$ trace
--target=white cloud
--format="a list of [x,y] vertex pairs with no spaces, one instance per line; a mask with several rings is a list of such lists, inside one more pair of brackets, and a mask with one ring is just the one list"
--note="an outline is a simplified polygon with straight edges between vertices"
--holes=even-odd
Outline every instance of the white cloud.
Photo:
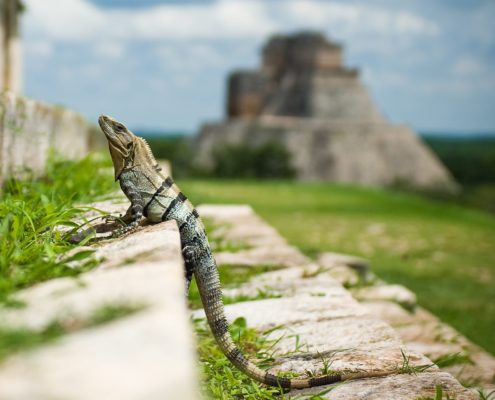
[[110,9],[98,8],[86,0],[27,0],[26,30],[28,34],[47,36],[55,40],[70,41],[93,40],[103,38],[128,39],[174,39],[244,37],[263,36],[277,28],[273,20],[266,15],[266,9],[261,1],[248,2],[240,0],[220,0],[213,3],[194,5],[180,5],[172,4],[140,9]]
[[467,29],[467,34],[487,46],[493,46],[495,43],[495,26],[494,22],[495,8],[495,2],[487,2],[473,12],[472,20],[469,24],[469,29]]
[[108,59],[116,59],[120,58],[124,55],[125,51],[125,44],[114,40],[110,41],[107,40],[103,41],[98,41],[95,45],[93,49],[95,56],[102,57]]
[[381,73],[369,67],[364,67],[362,70],[362,77],[364,82],[371,85],[372,84],[384,88],[398,88],[402,89],[414,87],[416,83],[410,80],[406,74],[392,71],[390,71],[386,74]]
[[[468,55],[463,56],[459,57],[452,67],[452,71],[453,75],[460,77],[480,76],[486,74],[491,69],[481,61],[473,57]],[[490,71],[494,73],[495,71]]]
[[291,0],[283,3],[282,9],[294,25],[299,25],[303,27],[312,27],[326,29],[330,28],[338,32],[349,34],[367,33],[380,34],[422,34],[429,35],[436,34],[439,28],[436,24],[412,13],[403,11],[392,11],[382,8],[363,5],[317,0]]
[[212,3],[179,5],[169,4],[137,9],[110,9],[100,8],[85,0],[27,0],[27,8],[26,29],[28,34],[46,36],[58,41],[81,41],[105,39],[136,39],[149,40],[235,38],[261,38],[277,31],[305,28],[326,30],[330,27],[338,32],[413,35],[422,34],[431,35],[437,32],[438,28],[434,23],[414,14],[403,11],[391,11],[381,8],[362,5],[316,0],[291,0],[276,2],[271,2],[260,0],[218,0]]
[[100,33],[106,22],[105,13],[100,9],[96,7],[86,0],[29,0],[26,1],[27,9],[26,16],[23,24],[29,36],[34,37],[47,37],[53,39],[70,41],[79,40],[85,40],[91,37],[96,37]]
[[25,46],[25,50],[29,53],[37,57],[44,57],[42,58],[50,57],[54,52],[54,47],[52,43],[46,40],[35,40],[28,42]]
[[164,65],[170,68],[180,70],[198,70],[207,67],[215,67],[224,66],[228,61],[225,54],[221,53],[213,46],[203,43],[192,43],[186,46],[174,43],[168,43],[156,46],[155,53]]
[[451,70],[451,81],[452,87],[458,88],[460,93],[477,92],[485,92],[495,90],[495,67],[486,63],[480,59],[470,55],[461,55],[453,64]]

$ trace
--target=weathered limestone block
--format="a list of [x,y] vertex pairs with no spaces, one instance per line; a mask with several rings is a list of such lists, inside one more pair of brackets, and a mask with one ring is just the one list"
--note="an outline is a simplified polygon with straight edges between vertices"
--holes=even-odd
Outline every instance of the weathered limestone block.
[[199,398],[193,340],[184,293],[184,269],[178,229],[174,221],[141,228],[135,233],[119,239],[103,241],[94,247],[96,256],[103,259],[101,266],[93,271],[80,275],[77,280],[66,278],[49,281],[20,292],[16,297],[27,305],[19,310],[0,309],[0,318],[3,327],[17,327],[38,331],[56,320],[63,325],[77,326],[78,322],[88,320],[101,307],[125,305],[141,307],[136,312],[108,323],[71,332],[57,340],[34,350],[9,357],[0,367],[0,398],[12,400],[85,399],[195,399]]
[[234,253],[219,253],[215,255],[216,260],[219,265],[225,264],[246,265],[246,266],[263,265],[288,266],[300,264],[301,255],[294,248],[287,246],[279,248],[275,248],[271,246],[265,246],[244,250],[238,251]]
[[362,303],[369,312],[376,317],[380,317],[394,327],[409,349],[424,354],[435,361],[447,357],[451,357],[453,361],[441,370],[449,372],[466,385],[479,387],[488,393],[495,385],[495,358],[485,351],[472,343],[453,328],[443,323],[436,317],[425,309],[417,306],[413,312],[405,310],[395,303],[383,301],[375,301]]
[[239,116],[240,117],[254,117],[260,114],[264,106],[267,81],[263,76],[255,72],[247,71],[238,71],[231,74],[228,81],[228,94],[227,115],[231,117]]
[[225,205],[219,206],[205,205],[197,207],[199,213],[202,217],[210,219],[214,224],[219,226],[213,234],[218,232],[229,240],[245,244],[250,248],[233,252],[216,252],[215,257],[218,264],[254,265],[267,264],[282,266],[291,266],[304,264],[309,261],[295,248],[289,245],[276,231],[257,216],[249,206],[239,206]]
[[[382,321],[363,316],[362,317],[340,318],[320,321],[313,323],[304,321],[290,325],[286,325],[284,330],[275,331],[268,335],[270,339],[279,340],[273,348],[276,359],[274,370],[283,370],[304,373],[308,370],[322,371],[324,360],[330,363],[333,370],[342,371],[348,370],[359,371],[394,371],[404,364],[403,352],[409,356],[411,365],[431,365],[430,361],[420,353],[412,351],[402,344],[396,332],[388,325]],[[297,350],[299,354],[290,354]]]
[[297,294],[301,294],[317,297],[340,297],[343,302],[351,298],[350,293],[341,286],[329,273],[321,272],[318,265],[309,264],[302,267],[293,267],[280,270],[270,271],[254,277],[248,282],[237,288],[225,290],[225,294],[229,296],[237,296],[242,295],[255,297],[260,291],[272,294],[278,296],[293,296]]
[[330,118],[361,121],[366,120],[379,123],[384,121],[376,107],[366,88],[360,81],[357,75],[349,73],[345,74],[335,74],[331,77],[327,72],[314,74],[310,82],[310,89],[311,93],[309,107],[311,116],[319,118]]
[[362,303],[362,306],[372,315],[382,319],[394,327],[397,327],[419,322],[423,323],[437,321],[436,317],[419,307],[413,311],[407,310],[395,302],[379,301],[370,301]]
[[88,152],[89,125],[82,116],[70,110],[56,106],[49,105],[38,101],[18,96],[9,92],[5,92],[0,95],[0,183],[9,176],[22,174],[26,170],[32,170],[35,174],[42,171],[47,160],[49,149],[54,149],[68,159],[83,157]]
[[377,284],[379,285],[369,286],[352,289],[353,296],[360,301],[388,301],[395,302],[409,309],[413,308],[417,305],[416,295],[401,285],[395,285]]
[[317,259],[317,263],[325,267],[330,268],[338,266],[346,266],[358,272],[363,273],[370,271],[370,264],[368,260],[359,257],[338,253],[328,252],[320,253]]
[[47,131],[51,136],[50,146],[67,159],[75,159],[83,157],[88,152],[89,142],[89,125],[87,121],[82,115],[64,107],[56,106],[49,106],[51,115],[53,119],[53,125],[51,131]]
[[[322,395],[323,398],[334,400],[358,400],[362,399],[373,400],[417,400],[423,397],[435,398],[435,388],[438,384],[442,389],[443,393],[449,394],[451,398],[458,400],[478,400],[479,396],[475,390],[465,388],[456,381],[450,374],[442,372],[427,372],[423,373],[395,375],[383,378],[373,378],[356,381],[350,381],[345,384],[336,386],[327,393]],[[298,395],[307,395],[320,393],[325,390],[325,387],[299,391]]]
[[[409,356],[411,365],[428,365],[432,362],[419,353],[411,352],[404,346],[394,331],[384,322],[368,317],[365,310],[348,294],[342,292],[340,296],[319,297],[300,295],[292,297],[244,302],[226,306],[227,320],[232,321],[239,317],[246,318],[248,325],[262,331],[280,327],[267,336],[276,343],[272,349],[276,358],[274,371],[282,370],[303,373],[308,370],[321,370],[324,359],[332,361],[332,368],[338,370],[394,370],[403,364],[402,350]],[[202,317],[203,311],[196,311],[195,316]]]
[[485,390],[485,394],[495,390],[495,359],[493,356],[482,349],[476,346],[471,345],[466,352],[469,358],[470,362],[451,365],[444,368],[444,370],[450,373],[458,379],[462,383],[467,385],[480,387],[480,388]]
[[[236,303],[225,307],[228,319],[232,321],[239,317],[244,317],[248,320],[248,325],[263,330],[267,330],[280,325],[284,325],[291,326],[296,323],[321,321],[326,319],[352,317],[366,314],[366,311],[350,298],[350,302],[342,303],[341,299],[326,297],[319,298],[310,296],[300,296],[294,297],[260,300]],[[204,310],[197,310],[194,315],[199,318],[204,315]]]
[[203,126],[197,137],[198,161],[206,166],[212,166],[212,149],[222,144],[237,144],[258,145],[262,143],[275,141],[283,143],[292,155],[292,162],[297,171],[297,177],[302,180],[320,180],[376,186],[385,186],[401,184],[417,187],[439,189],[454,189],[455,185],[450,174],[424,143],[406,126],[383,123],[367,123],[360,121],[348,120],[285,117],[277,116],[262,116],[253,121],[239,120],[231,120],[218,124],[208,124]]

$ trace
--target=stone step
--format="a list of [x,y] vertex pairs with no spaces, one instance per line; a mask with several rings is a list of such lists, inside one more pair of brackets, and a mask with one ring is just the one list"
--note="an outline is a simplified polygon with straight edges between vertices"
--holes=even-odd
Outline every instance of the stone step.
[[[428,373],[424,373],[396,375],[382,378],[372,378],[346,382],[345,384],[337,385],[328,392],[320,395],[322,399],[341,400],[409,400],[434,399],[436,394],[436,387],[438,386],[442,388],[443,399],[449,398],[457,400],[466,400],[479,399],[479,396],[471,390],[465,388],[456,381],[450,374],[443,372]],[[311,388],[313,389],[301,391],[306,395],[317,394],[322,392],[322,388]],[[450,397],[446,397],[445,393],[449,394]]]
[[[487,394],[495,390],[495,357],[474,344],[455,329],[444,323],[431,313],[416,304],[416,295],[401,285],[390,285],[375,278],[370,279],[365,286],[361,286],[362,280],[353,266],[345,263],[339,266],[340,270],[330,269],[330,274],[341,282],[349,286],[352,294],[367,310],[370,314],[382,319],[391,325],[397,332],[410,349],[424,354],[434,360],[450,358],[450,363],[441,369],[452,374],[463,384],[470,387],[477,387]],[[325,267],[335,266],[335,258],[333,253],[322,253],[318,259],[318,263]],[[368,279],[373,273],[368,270]],[[356,284],[353,288],[352,282]]]
[[[271,294],[273,298],[236,303],[226,306],[227,319],[231,322],[240,317],[244,317],[248,325],[262,332],[268,331],[267,339],[273,341],[272,349],[274,360],[271,372],[290,372],[304,375],[308,371],[319,375],[327,364],[333,372],[356,371],[394,371],[430,366],[425,373],[396,373],[383,378],[363,379],[334,386],[291,392],[293,396],[314,394],[323,390],[332,389],[322,398],[343,399],[414,399],[435,395],[436,385],[440,385],[444,392],[457,399],[477,399],[478,395],[474,390],[464,388],[451,374],[441,371],[421,352],[407,346],[396,331],[376,313],[372,313],[355,299],[340,283],[361,288],[356,294],[368,299],[389,300],[403,311],[398,302],[415,305],[415,296],[404,288],[387,285],[370,275],[369,266],[365,260],[336,254],[328,254],[318,263],[312,262],[291,246],[246,206],[198,206],[199,213],[222,227],[222,235],[227,240],[234,240],[248,244],[251,249],[215,255],[219,264],[229,264],[236,259],[236,264],[247,266],[266,263],[264,257],[258,257],[262,248],[273,265],[282,268],[256,276],[240,287],[223,290],[227,296],[255,296],[261,291]],[[379,285],[380,290],[367,288],[359,285],[371,281]],[[203,311],[195,311],[195,317],[203,315]]]
[[286,241],[279,235],[275,229],[264,222],[252,210],[249,206],[244,205],[226,206],[203,205],[199,207],[201,217],[211,220],[221,230],[221,234],[233,242],[241,242],[247,245],[249,248],[234,252],[215,253],[215,258],[219,264],[251,265],[268,264],[287,266],[293,266],[310,261],[294,247],[288,245]]
[[[20,328],[38,332],[55,322],[67,328],[68,333],[55,340],[31,350],[10,356],[0,366],[0,400],[95,399],[199,399],[197,366],[191,329],[184,293],[184,268],[180,248],[179,232],[174,221],[161,224],[143,227],[137,232],[119,239],[103,241],[92,247],[95,251],[94,256],[103,261],[99,267],[74,279],[64,278],[42,283],[18,293],[16,298],[27,305],[21,309],[0,309],[0,319],[2,328]],[[106,323],[90,324],[96,315],[109,308],[117,310],[130,307],[134,312]],[[122,212],[126,207],[100,202],[99,208]]]

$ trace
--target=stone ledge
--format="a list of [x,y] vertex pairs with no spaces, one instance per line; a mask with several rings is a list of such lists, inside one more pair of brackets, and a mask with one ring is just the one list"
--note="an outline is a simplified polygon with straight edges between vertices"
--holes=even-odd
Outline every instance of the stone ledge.
[[[74,331],[34,350],[10,356],[0,366],[0,398],[9,400],[94,399],[102,398],[123,400],[168,398],[191,400],[199,398],[198,379],[191,328],[184,294],[184,268],[180,248],[179,232],[174,221],[140,228],[137,232],[118,239],[99,242],[94,248],[96,257],[104,260],[99,268],[79,276],[76,280],[67,278],[57,279],[36,285],[17,294],[17,298],[26,303],[26,307],[18,310],[0,309],[0,319],[4,327],[29,329],[39,331],[54,321],[64,324],[89,318],[100,308],[109,305],[137,305],[145,307],[129,315],[103,324]],[[108,204],[102,203],[99,208],[113,208]]]
[[0,96],[0,184],[8,177],[13,175],[17,176],[29,168],[35,173],[39,173],[43,170],[49,155],[49,149],[53,148],[67,159],[81,158],[88,152],[90,129],[90,125],[81,115],[71,110],[58,106],[52,105],[17,95],[11,92],[2,92]]
[[216,224],[222,224],[221,229],[222,235],[235,242],[241,242],[249,246],[249,249],[233,252],[217,252],[214,257],[219,265],[226,264],[232,264],[250,266],[265,264],[270,264],[280,266],[293,266],[310,261],[294,247],[289,245],[278,233],[274,228],[262,221],[260,217],[253,212],[252,208],[246,205],[224,206],[202,205],[197,208],[200,216],[211,220]]
[[[479,387],[486,395],[495,389],[495,358],[490,354],[472,343],[453,328],[442,322],[434,315],[416,304],[416,295],[401,285],[390,285],[376,278],[371,271],[368,271],[368,280],[363,282],[354,266],[349,263],[345,262],[337,268],[331,268],[329,273],[340,282],[350,286],[350,290],[353,296],[362,303],[371,315],[384,320],[393,326],[409,349],[425,355],[434,360],[449,359],[449,365],[443,366],[442,370],[450,373],[462,383],[469,387]],[[330,266],[335,258],[333,253],[323,253],[318,259],[323,265]]]
[[[431,373],[421,373],[409,375],[404,374],[400,375],[394,375],[383,378],[372,378],[346,382],[335,387],[321,397],[325,399],[338,400],[358,400],[362,399],[371,400],[417,400],[422,397],[435,397],[435,388],[437,385],[441,386],[444,393],[448,393],[454,400],[478,400],[479,396],[474,390],[465,388],[456,381],[450,374],[443,372],[435,372]],[[325,390],[325,387],[320,387],[307,390],[298,391],[295,395],[307,395],[320,393]]]

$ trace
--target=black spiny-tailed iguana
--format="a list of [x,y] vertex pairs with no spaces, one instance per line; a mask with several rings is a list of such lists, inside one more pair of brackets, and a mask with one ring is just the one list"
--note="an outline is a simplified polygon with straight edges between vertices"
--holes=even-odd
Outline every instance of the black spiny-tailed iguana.
[[143,216],[153,223],[169,220],[176,220],[179,228],[182,250],[185,262],[186,292],[194,274],[209,326],[221,350],[234,365],[250,377],[262,383],[283,388],[307,388],[346,380],[387,375],[394,372],[349,373],[337,375],[327,375],[306,379],[293,379],[276,376],[261,369],[244,357],[231,338],[225,316],[218,271],[204,228],[197,212],[170,177],[163,176],[151,151],[145,140],[136,136],[122,124],[107,116],[100,116],[99,124],[108,141],[115,172],[115,179],[119,181],[121,188],[131,204],[123,219],[128,224],[116,232],[114,237],[131,231],[136,228]]

